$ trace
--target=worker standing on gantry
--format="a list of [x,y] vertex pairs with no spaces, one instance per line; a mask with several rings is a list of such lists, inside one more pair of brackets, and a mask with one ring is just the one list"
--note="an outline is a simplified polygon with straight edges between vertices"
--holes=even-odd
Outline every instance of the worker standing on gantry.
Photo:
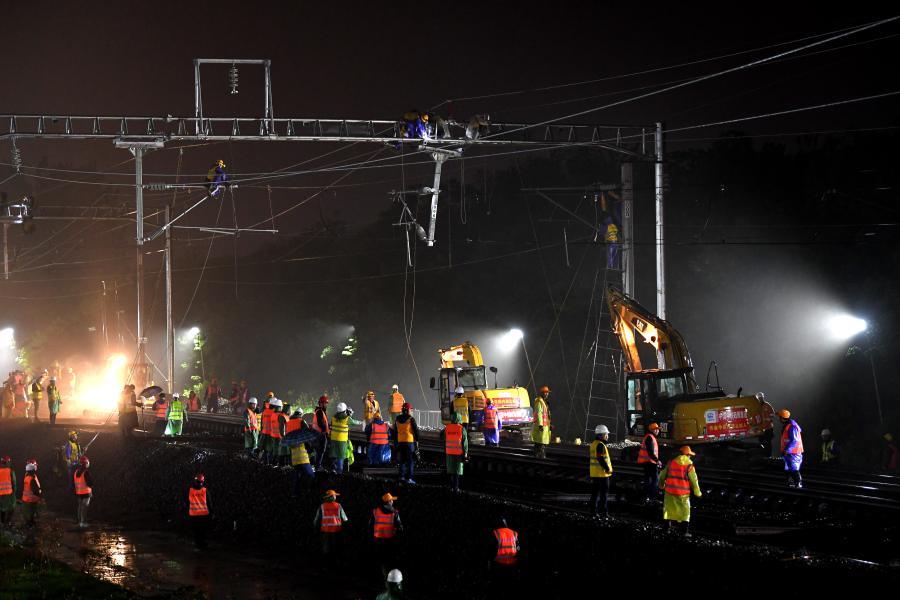
[[540,393],[535,399],[533,409],[533,420],[531,438],[534,445],[534,453],[536,458],[546,458],[546,445],[550,443],[551,425],[550,414],[548,400],[550,393],[550,389],[547,385],[540,387]]
[[475,140],[481,137],[489,134],[490,126],[490,116],[486,114],[476,114],[470,118],[466,127],[465,136],[467,140]]
[[609,430],[606,425],[600,424],[595,427],[595,438],[590,445],[589,473],[592,485],[592,492],[590,506],[595,517],[608,518],[608,506],[607,502],[610,480],[613,470],[607,444],[609,436]]
[[220,159],[210,168],[206,177],[208,184],[209,195],[214,197],[221,194],[225,187],[230,186],[230,180],[226,170],[226,166],[223,160]]
[[683,534],[689,538],[690,500],[691,493],[698,498],[702,496],[695,469],[690,457],[696,455],[689,446],[682,446],[680,450],[680,455],[672,459],[660,475],[660,488],[665,490],[663,518],[668,521],[670,529],[679,523]]
[[655,502],[657,495],[659,471],[663,466],[659,457],[659,448],[657,436],[661,427],[656,423],[651,423],[648,428],[648,432],[644,437],[641,443],[637,461],[643,470],[644,497],[643,501],[645,505]]
[[612,269],[616,270],[620,268],[619,263],[619,253],[621,244],[619,238],[619,229],[611,216],[606,216],[603,223],[605,229],[604,238],[607,245],[607,269]]
[[802,430],[796,421],[791,418],[791,411],[782,408],[778,413],[783,425],[781,440],[781,454],[784,461],[785,470],[788,474],[788,483],[789,487],[803,488],[800,471],[803,460],[803,453]]

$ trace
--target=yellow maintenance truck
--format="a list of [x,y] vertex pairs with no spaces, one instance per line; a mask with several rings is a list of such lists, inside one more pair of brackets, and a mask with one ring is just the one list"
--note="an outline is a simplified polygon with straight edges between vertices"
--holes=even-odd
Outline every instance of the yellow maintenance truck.
[[[500,388],[496,386],[496,367],[489,368],[495,375],[495,388],[489,388],[487,384],[486,370],[479,347],[467,341],[461,344],[438,350],[441,363],[438,392],[442,421],[447,425],[454,410],[455,390],[459,387],[463,388],[466,401],[465,410],[468,417],[463,419],[472,429],[481,422],[486,399],[490,398],[494,406],[498,411],[504,429],[521,431],[530,427],[533,418],[529,394],[524,387]],[[431,378],[431,388],[436,389],[435,378]]]
[[[753,395],[727,395],[717,384],[700,391],[696,382],[690,354],[682,336],[671,324],[652,313],[610,284],[605,292],[614,330],[623,351],[625,376],[626,424],[630,439],[641,441],[646,427],[653,421],[660,425],[660,444],[677,447],[681,445],[728,444],[750,447],[771,444],[774,410],[761,393]],[[644,354],[654,354],[659,368],[643,368],[640,344],[644,344]]]

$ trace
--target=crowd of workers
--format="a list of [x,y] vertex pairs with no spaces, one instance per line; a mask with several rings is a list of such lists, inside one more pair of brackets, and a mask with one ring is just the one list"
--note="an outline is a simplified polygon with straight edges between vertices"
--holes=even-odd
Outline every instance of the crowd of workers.
[[5,418],[22,418],[40,420],[41,405],[46,401],[51,424],[55,424],[56,418],[61,408],[63,391],[69,396],[74,395],[76,387],[76,376],[73,369],[56,365],[50,370],[45,369],[31,374],[18,370],[9,373],[0,390],[0,417]]
[[[293,466],[296,496],[311,490],[316,471],[327,470],[342,475],[355,460],[349,429],[361,425],[367,441],[366,456],[370,466],[385,466],[396,457],[400,481],[413,485],[420,433],[409,404],[394,384],[385,417],[372,390],[363,399],[363,421],[353,419],[354,411],[341,401],[328,417],[329,396],[321,395],[308,423],[300,406],[291,406],[269,392],[261,405],[255,397],[245,398],[243,435],[245,455],[271,466]],[[638,451],[637,463],[643,467],[644,504],[655,505],[662,491],[662,518],[689,537],[690,498],[702,496],[690,446],[682,446],[675,457],[664,463],[660,455],[659,424],[649,424]],[[501,416],[489,397],[470,423],[469,404],[462,388],[456,388],[449,422],[441,432],[450,487],[458,492],[469,450],[469,427],[474,424],[483,432],[486,447],[500,444]],[[386,492],[368,518],[383,575],[397,588],[401,580],[397,540],[404,529],[392,495]],[[588,470],[592,492],[589,506],[597,519],[609,518],[607,500],[614,469],[608,446],[610,432],[605,425],[597,425],[589,450]],[[90,462],[73,429],[60,453],[76,505],[76,516],[79,527],[87,527],[87,512],[92,496]],[[158,393],[152,407],[156,436],[179,436],[190,412],[201,410],[196,394],[186,405],[177,394]],[[786,408],[778,412],[782,427],[779,448],[790,487],[803,488],[801,473],[804,451],[801,427]],[[322,554],[332,554],[339,548],[342,528],[349,518],[337,499],[340,493],[329,488],[312,522],[322,535]],[[202,472],[196,475],[187,492],[188,514],[198,549],[205,547],[211,503]],[[533,402],[532,440],[536,458],[544,458],[552,429],[549,401],[550,389],[545,385]],[[516,564],[519,550],[518,534],[503,521],[491,532],[495,550],[493,564],[498,570]],[[0,458],[0,520],[5,526],[10,522],[18,491],[17,480],[9,456]],[[27,523],[34,524],[42,494],[36,459],[27,459],[20,501],[27,506]],[[133,385],[125,385],[120,398],[119,422],[123,435],[130,436],[138,425],[137,407],[141,406]],[[828,429],[821,431],[821,465],[839,465],[840,449]],[[45,392],[49,400],[59,402],[59,392],[55,391],[55,379],[45,373],[34,380],[33,406],[40,407],[38,392]],[[889,433],[883,437],[889,451],[886,466],[897,469],[897,450]],[[213,380],[204,399],[210,413],[218,403],[218,384]],[[246,382],[241,382],[236,395],[246,390]]]

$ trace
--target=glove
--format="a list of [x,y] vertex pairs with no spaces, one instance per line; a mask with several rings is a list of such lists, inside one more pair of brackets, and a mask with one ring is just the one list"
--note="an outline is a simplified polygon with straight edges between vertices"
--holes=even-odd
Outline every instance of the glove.
[[353,414],[353,409],[348,407],[346,410],[348,416],[352,416],[354,413]]

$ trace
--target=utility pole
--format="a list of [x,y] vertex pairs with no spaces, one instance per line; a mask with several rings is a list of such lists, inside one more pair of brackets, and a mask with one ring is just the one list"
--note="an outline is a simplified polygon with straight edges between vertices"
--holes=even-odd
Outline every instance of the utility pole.
[[4,267],[4,279],[8,280],[9,278],[8,248],[8,233],[9,223],[3,223],[3,245]]
[[634,196],[633,162],[622,162],[621,169],[622,235],[623,239],[622,252],[622,282],[624,293],[631,297],[635,297],[634,284],[635,280],[634,249],[633,230],[634,208],[633,202]]
[[[656,157],[655,166],[655,229],[657,314],[660,319],[666,319],[664,235],[664,177],[663,164],[664,154],[662,132],[662,123],[656,122],[655,145]],[[657,357],[659,367],[663,368],[665,360],[661,350]]]
[[[175,370],[174,363],[174,335],[172,301],[172,275],[171,238],[172,232],[171,227],[166,229],[165,238],[165,265],[166,287],[166,361],[167,367],[168,393],[171,394],[175,392],[174,374]],[[165,209],[165,222],[169,224],[171,206],[167,205]]]
[[143,249],[145,238],[144,234],[143,185],[143,156],[145,151],[163,147],[164,143],[161,139],[150,141],[136,140],[120,137],[115,139],[115,147],[129,149],[135,158],[136,246],[136,325],[137,351],[133,379],[134,384],[141,389],[147,385],[146,339],[143,327],[143,282],[144,278]]

